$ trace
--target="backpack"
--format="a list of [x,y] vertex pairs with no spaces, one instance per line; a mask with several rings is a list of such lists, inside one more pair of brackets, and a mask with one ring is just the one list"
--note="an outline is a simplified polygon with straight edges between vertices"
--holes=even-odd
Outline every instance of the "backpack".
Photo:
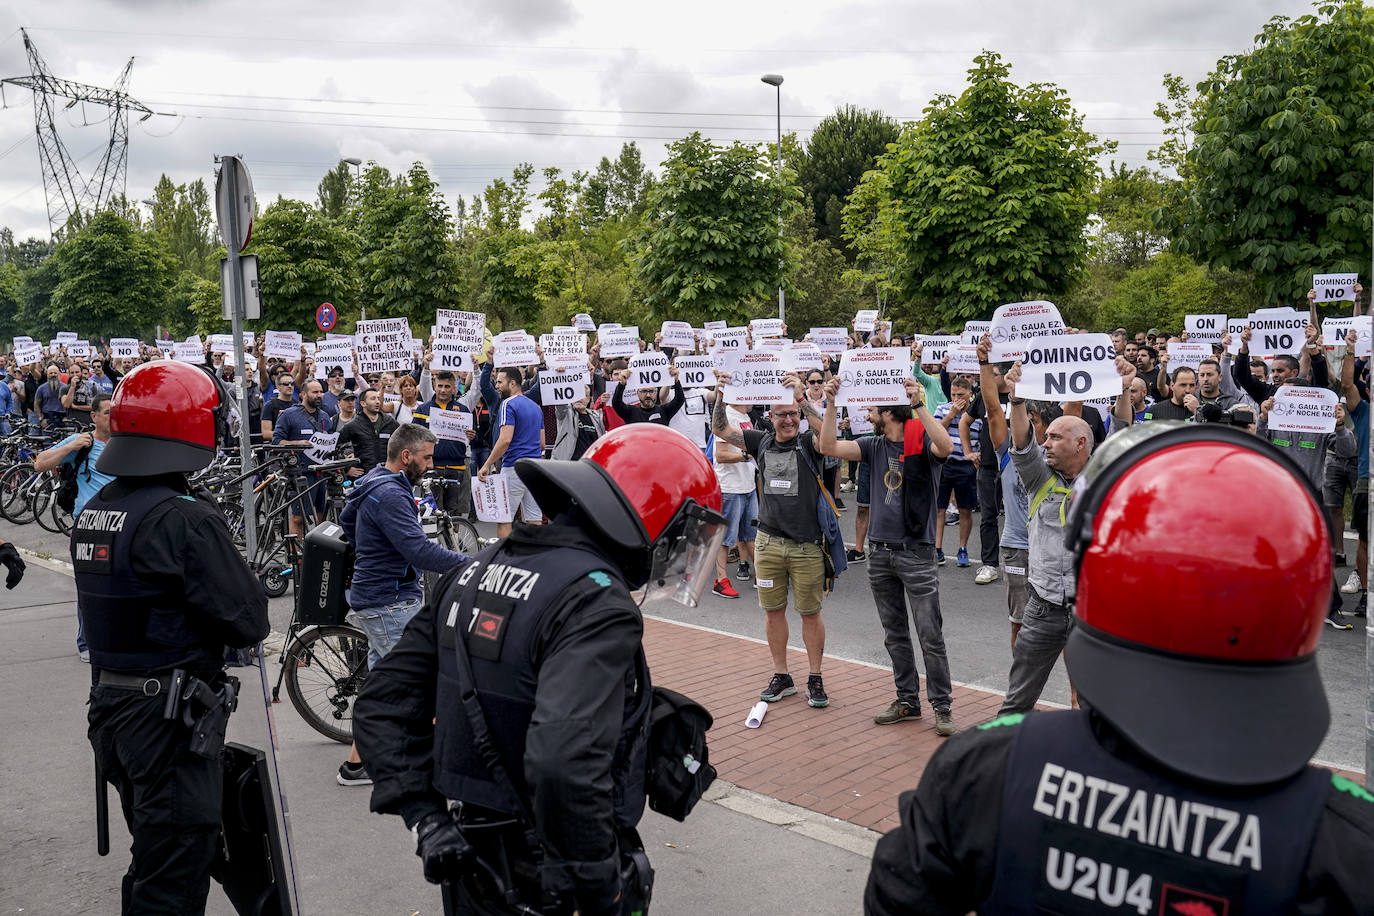
[[[92,446],[87,446],[76,453],[75,460],[70,464],[63,462],[58,467],[61,482],[56,492],[55,499],[57,507],[66,513],[71,514],[75,509],[75,503],[79,492],[78,475],[78,467],[88,462]],[[89,467],[87,467],[87,475],[89,480]]]
[[654,811],[679,821],[684,820],[716,777],[716,770],[710,765],[706,733],[713,725],[713,718],[706,709],[686,696],[663,687],[655,686],[652,690],[647,756],[646,793],[649,806]]

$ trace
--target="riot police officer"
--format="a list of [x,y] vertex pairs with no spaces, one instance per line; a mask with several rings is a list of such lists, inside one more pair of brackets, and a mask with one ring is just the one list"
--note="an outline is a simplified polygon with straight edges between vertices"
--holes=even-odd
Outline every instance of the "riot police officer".
[[200,366],[159,360],[133,369],[115,390],[110,413],[111,435],[96,468],[117,478],[89,500],[74,527],[71,548],[93,670],[88,719],[98,773],[118,791],[132,839],[132,862],[121,887],[123,914],[203,914],[220,833],[223,729],[233,705],[233,689],[222,668],[226,647],[251,647],[269,632],[266,595],[239,555],[218,509],[191,496],[185,475],[208,465],[228,430],[231,405],[228,390]]
[[649,867],[634,830],[644,806],[645,723],[651,690],[641,643],[643,621],[631,590],[646,587],[645,601],[664,595],[694,605],[708,583],[724,528],[719,487],[701,451],[679,432],[652,423],[621,427],[595,443],[580,461],[521,460],[515,469],[554,523],[521,527],[445,577],[394,648],[370,675],[355,705],[353,736],[374,780],[372,810],[400,815],[415,834],[427,879],[445,884],[452,912],[613,914],[647,904]]
[[1330,598],[1331,553],[1320,499],[1296,464],[1258,438],[1232,427],[1164,422],[1140,426],[1108,441],[1084,471],[1066,531],[1079,568],[1075,615],[1067,646],[1067,668],[1085,709],[1008,715],[954,737],[933,756],[916,790],[900,797],[901,826],[878,842],[865,897],[865,913],[1129,913],[1156,914],[1374,913],[1374,797],[1357,783],[1308,763],[1326,734],[1330,713],[1314,656]]

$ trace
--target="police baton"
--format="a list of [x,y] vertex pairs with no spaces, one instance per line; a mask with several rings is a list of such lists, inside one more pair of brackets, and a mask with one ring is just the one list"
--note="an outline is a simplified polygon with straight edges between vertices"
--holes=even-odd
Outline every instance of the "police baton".
[[106,856],[109,852],[109,815],[107,789],[108,787],[103,775],[103,770],[98,755],[95,760],[97,851],[100,856]]

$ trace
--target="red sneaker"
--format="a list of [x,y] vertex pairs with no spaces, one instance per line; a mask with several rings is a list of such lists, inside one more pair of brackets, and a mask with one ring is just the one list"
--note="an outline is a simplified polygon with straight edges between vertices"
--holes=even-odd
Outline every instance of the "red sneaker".
[[715,583],[712,590],[716,595],[730,599],[738,599],[740,595],[727,576],[727,578],[718,579]]

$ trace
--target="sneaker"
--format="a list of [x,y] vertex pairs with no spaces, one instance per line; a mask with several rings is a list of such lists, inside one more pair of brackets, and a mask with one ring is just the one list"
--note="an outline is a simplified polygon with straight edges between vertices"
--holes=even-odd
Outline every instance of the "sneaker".
[[946,561],[945,555],[942,549],[937,548],[936,553],[936,557],[937,565],[944,565]]
[[920,719],[922,715],[919,705],[913,705],[899,699],[894,701],[885,711],[874,716],[873,720],[875,724],[882,725],[892,724],[902,721]]
[[843,511],[847,509],[846,505],[842,499],[838,497],[834,497],[835,504],[837,509]]
[[1367,592],[1361,591],[1356,607],[1350,614],[1356,617],[1367,617]]
[[728,577],[716,580],[712,590],[714,594],[729,599],[738,599],[740,595],[731,583]]
[[935,712],[935,730],[937,734],[942,737],[947,737],[956,733],[957,728],[948,709],[937,709]]
[[1345,622],[1339,614],[1333,611],[1325,619],[1325,623],[1335,629],[1340,630],[1349,630],[1353,629],[1353,625]]
[[974,580],[976,584],[988,584],[997,580],[1000,575],[999,571],[996,567],[985,565],[981,565],[977,571]]
[[865,552],[854,548],[849,548],[846,553],[846,558],[849,563],[861,563],[866,561],[867,557]]
[[855,484],[850,481],[846,480],[841,482],[840,488],[841,492],[853,491],[855,488]]
[[750,564],[744,560],[737,564],[736,577],[737,578],[744,580],[750,579],[752,576]]
[[790,674],[780,673],[775,673],[764,691],[759,694],[761,700],[771,703],[787,696],[795,695],[797,690]]
[[1345,553],[1334,553],[1334,565],[1337,567],[1343,567],[1347,565],[1347,559]]
[[958,523],[960,518],[958,510],[949,510],[946,514],[945,521],[946,525],[954,525]]
[[970,566],[970,562],[966,547],[962,547],[958,549],[956,562],[958,566],[962,568]]
[[1357,571],[1352,571],[1345,584],[1341,587],[1340,592],[1347,594],[1353,594],[1361,590],[1361,586]]
[[78,651],[78,655],[80,660],[85,663],[90,664],[90,655],[89,650],[83,649]]
[[808,675],[807,687],[808,695],[808,702],[811,707],[820,708],[828,706],[829,700],[823,686],[822,676],[817,674]]
[[352,786],[371,785],[373,781],[363,763],[353,763],[345,761],[339,768],[337,775],[337,782],[343,786]]

